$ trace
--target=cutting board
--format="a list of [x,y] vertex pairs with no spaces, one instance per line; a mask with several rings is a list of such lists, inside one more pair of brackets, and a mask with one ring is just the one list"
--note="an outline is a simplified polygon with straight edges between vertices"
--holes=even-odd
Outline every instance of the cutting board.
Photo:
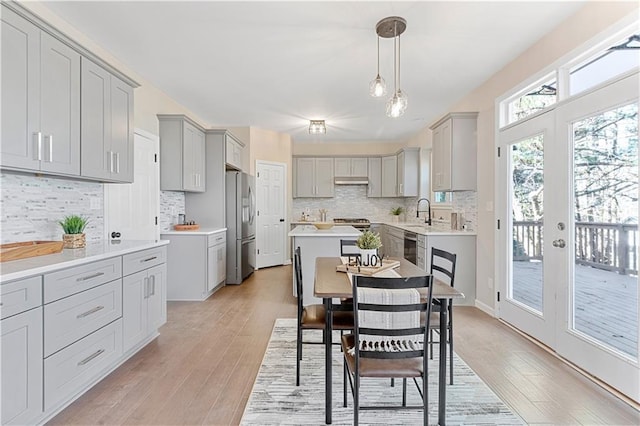
[[177,231],[192,231],[199,230],[200,226],[199,224],[196,224],[192,225],[174,225],[174,229]]
[[360,267],[352,265],[343,264],[336,267],[336,270],[340,272],[348,272],[361,275],[372,275],[385,270],[394,268],[400,266],[400,262],[396,260],[383,259],[381,266],[372,267],[360,266]]
[[12,243],[0,245],[0,262],[16,260],[25,258],[58,253],[62,251],[63,247],[63,241],[29,241],[27,242]]

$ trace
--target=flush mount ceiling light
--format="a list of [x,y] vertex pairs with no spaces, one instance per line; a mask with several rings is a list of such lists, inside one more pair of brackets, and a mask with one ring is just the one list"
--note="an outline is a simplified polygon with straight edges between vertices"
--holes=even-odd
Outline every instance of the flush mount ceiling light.
[[[394,44],[394,89],[392,97],[387,101],[386,108],[386,112],[387,116],[394,118],[401,116],[406,110],[408,103],[408,96],[400,89],[400,36],[406,29],[406,20],[400,17],[392,16],[383,19],[378,22],[376,26],[376,32],[378,36],[378,43],[380,37],[385,38],[393,38]],[[370,83],[370,92],[372,96],[380,96],[384,95],[383,91],[387,91],[384,85],[384,80],[380,77],[378,69],[378,76]],[[378,45],[378,58],[379,56],[379,43]],[[380,80],[380,85],[377,84]]]
[[310,120],[309,130],[309,134],[326,134],[326,129],[325,120]]

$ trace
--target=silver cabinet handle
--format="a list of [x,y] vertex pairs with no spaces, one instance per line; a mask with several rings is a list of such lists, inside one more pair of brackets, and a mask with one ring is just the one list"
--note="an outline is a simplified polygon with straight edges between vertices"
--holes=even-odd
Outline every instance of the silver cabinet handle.
[[79,278],[76,279],[77,282],[84,281],[101,276],[106,274],[103,272],[99,272],[94,274]]
[[155,294],[155,275],[153,275],[150,277],[151,283],[151,292],[150,296],[154,296]]
[[115,152],[116,157],[115,170],[116,173],[120,173],[120,155],[118,151],[116,154]]
[[143,263],[157,259],[157,256],[152,256],[152,257],[141,260],[140,259],[140,263]]
[[107,151],[107,156],[109,172],[112,173],[113,173],[113,155],[112,151]]
[[80,366],[84,365],[88,363],[92,360],[100,355],[105,352],[105,349],[100,349],[89,356],[76,364],[79,366]]
[[53,135],[49,135],[48,138],[49,143],[48,144],[49,151],[48,154],[48,162],[53,162]]
[[143,290],[143,298],[146,299],[148,298],[149,294],[149,281],[148,277],[145,277],[143,280],[144,289]]
[[39,161],[41,160],[42,152],[42,133],[40,132],[36,132],[34,133],[35,151],[35,157],[34,159]]
[[105,308],[103,307],[105,306],[97,306],[85,312],[76,316],[77,319],[80,319],[86,317],[95,313]]

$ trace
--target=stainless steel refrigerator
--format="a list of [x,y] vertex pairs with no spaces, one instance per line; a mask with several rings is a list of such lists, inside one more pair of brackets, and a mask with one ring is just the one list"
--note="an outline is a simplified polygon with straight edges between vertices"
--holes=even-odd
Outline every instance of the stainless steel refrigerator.
[[233,171],[227,171],[226,176],[226,215],[227,237],[227,264],[226,269],[227,275],[226,284],[239,284],[254,271],[255,265],[255,178],[245,173]]

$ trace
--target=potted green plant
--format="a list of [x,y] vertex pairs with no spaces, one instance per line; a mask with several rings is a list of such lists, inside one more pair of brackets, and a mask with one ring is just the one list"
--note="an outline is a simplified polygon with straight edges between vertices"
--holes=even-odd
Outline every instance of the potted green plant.
[[401,206],[397,206],[399,207],[393,207],[390,212],[391,213],[393,222],[399,222],[399,216],[404,213],[404,208]]
[[367,265],[371,265],[378,262],[372,262],[371,257],[373,256],[377,256],[377,251],[382,245],[380,235],[369,230],[365,230],[361,234],[356,241],[356,245],[360,250],[360,254],[363,264]]
[[88,219],[78,215],[70,215],[58,222],[63,229],[64,232],[63,237],[64,248],[82,248],[86,246],[86,237],[84,233],[84,229],[88,223]]

